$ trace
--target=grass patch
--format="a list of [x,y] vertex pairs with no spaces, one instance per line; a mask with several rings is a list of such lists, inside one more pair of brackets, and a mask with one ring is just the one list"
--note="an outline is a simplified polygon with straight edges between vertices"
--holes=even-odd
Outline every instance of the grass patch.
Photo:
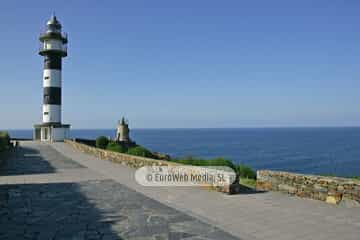
[[236,173],[240,176],[240,178],[250,179],[254,179],[255,181],[256,177],[256,172],[252,169],[249,167],[242,164],[240,164],[236,166],[236,171],[235,169]]
[[139,145],[138,145],[131,147],[124,146],[104,136],[100,136],[96,138],[96,142],[95,146],[98,148],[121,153],[125,153],[131,155],[157,159],[157,158],[152,152],[145,148]]
[[107,144],[106,149],[107,150],[108,150],[121,153],[125,153],[129,150],[127,148],[123,146],[118,144],[118,143],[111,141]]
[[172,160],[175,162],[187,165],[200,166],[226,166],[232,168],[235,172],[236,167],[231,161],[223,158],[205,159],[196,158],[190,157],[188,157],[184,159],[178,159]]
[[141,146],[137,145],[137,146],[129,148],[127,152],[127,154],[137,156],[145,157],[150,158],[154,158],[154,155],[147,149]]
[[241,184],[247,187],[251,188],[255,188],[256,186],[256,179],[242,178],[240,178],[240,184]]

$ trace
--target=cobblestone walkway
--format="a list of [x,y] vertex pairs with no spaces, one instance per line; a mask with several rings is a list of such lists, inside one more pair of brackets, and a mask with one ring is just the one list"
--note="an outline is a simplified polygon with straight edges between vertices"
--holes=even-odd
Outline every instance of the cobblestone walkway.
[[23,142],[19,148],[7,162],[5,168],[0,171],[0,239],[55,239],[135,239],[139,240],[152,239],[192,239],[238,239],[223,231],[190,215],[181,212],[149,198],[131,189],[87,168],[65,156],[46,144],[31,142]]

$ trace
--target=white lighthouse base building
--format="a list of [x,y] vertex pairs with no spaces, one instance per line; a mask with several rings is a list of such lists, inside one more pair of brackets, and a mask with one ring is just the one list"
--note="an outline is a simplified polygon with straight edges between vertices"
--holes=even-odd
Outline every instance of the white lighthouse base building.
[[34,125],[34,127],[33,138],[36,140],[52,142],[65,141],[63,140],[69,138],[70,126],[69,124],[37,124],[39,125]]

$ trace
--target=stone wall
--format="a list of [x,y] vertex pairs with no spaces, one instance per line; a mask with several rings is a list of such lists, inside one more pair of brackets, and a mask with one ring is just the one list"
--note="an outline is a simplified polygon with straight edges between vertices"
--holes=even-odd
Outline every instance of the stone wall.
[[145,157],[135,156],[127,154],[115,152],[94,147],[89,146],[85,144],[80,143],[69,140],[65,140],[65,143],[72,146],[72,147],[89,154],[94,155],[102,159],[109,160],[115,162],[134,168],[139,168],[145,166],[167,166],[171,165],[172,166],[179,165],[179,164],[172,162],[165,161],[148,158]]
[[257,172],[257,182],[256,186],[257,190],[264,190],[279,191],[301,197],[314,199],[329,202],[327,203],[356,206],[360,206],[360,180],[347,178],[331,177],[308,175],[285,172],[262,170]]
[[[184,166],[184,165],[177,163],[169,161],[160,160],[143,157],[110,151],[90,146],[70,140],[65,140],[65,143],[82,152],[93,155],[103,160],[107,160],[131,167],[136,169],[145,166]],[[227,184],[223,186],[208,186],[218,191],[227,193],[232,194],[240,192],[240,187],[238,183],[235,183],[236,175],[233,173],[224,172],[225,177]]]

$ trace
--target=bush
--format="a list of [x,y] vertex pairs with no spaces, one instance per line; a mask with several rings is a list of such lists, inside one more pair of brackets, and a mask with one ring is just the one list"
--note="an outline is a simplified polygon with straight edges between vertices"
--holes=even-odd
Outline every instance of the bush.
[[236,172],[240,177],[241,178],[256,179],[256,172],[252,169],[249,167],[242,164],[241,164],[237,166],[236,167]]
[[109,142],[107,146],[106,145],[106,149],[112,151],[116,152],[123,153],[127,152],[127,148],[115,142],[111,142],[113,141]]
[[236,168],[235,166],[232,162],[232,161],[222,158],[208,159],[203,159],[190,157],[186,157],[188,158],[174,160],[175,162],[188,165],[199,166],[226,166],[232,168],[235,172]]
[[107,146],[109,142],[109,139],[108,138],[104,136],[101,136],[97,138],[96,141],[96,147],[103,149],[105,149]]
[[10,137],[8,133],[6,132],[0,132],[0,151],[2,151],[10,147]]
[[219,157],[221,158],[217,158],[209,160],[210,162],[209,161],[209,166],[226,166],[231,168],[235,171],[236,170],[236,166],[232,163],[232,161],[226,159]]
[[145,157],[152,158],[154,157],[152,153],[148,150],[145,148],[141,146],[137,146],[135,147],[129,148],[127,152],[128,154],[132,155]]
[[208,159],[204,159],[189,157],[188,157],[184,159],[177,159],[173,161],[175,162],[188,165],[199,166],[226,166],[232,168],[235,172],[240,178],[254,179],[255,181],[256,177],[256,172],[249,167],[242,164],[238,165],[233,164],[232,161],[222,158]]
[[240,184],[241,184],[247,187],[252,188],[256,188],[256,179],[242,178],[240,178]]

